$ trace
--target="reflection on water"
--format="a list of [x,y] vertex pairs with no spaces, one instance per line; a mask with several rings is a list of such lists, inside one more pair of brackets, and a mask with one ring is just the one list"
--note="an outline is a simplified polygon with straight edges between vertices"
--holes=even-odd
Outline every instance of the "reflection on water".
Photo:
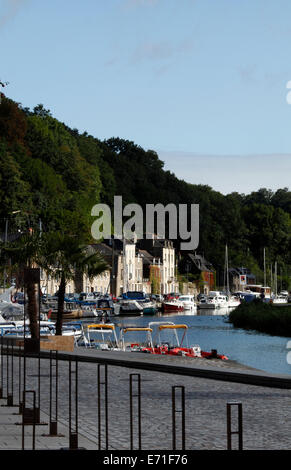
[[235,328],[228,321],[228,314],[230,309],[201,310],[176,312],[159,313],[151,316],[145,315],[133,317],[115,317],[114,322],[118,326],[147,326],[150,321],[160,321],[164,318],[175,323],[180,323],[187,324],[188,328],[188,340],[190,344],[199,344],[203,350],[217,349],[218,353],[227,355],[229,358],[243,364],[272,373],[291,374],[291,366],[287,362],[287,343],[290,338],[279,337]]
[[221,316],[228,315],[231,311],[235,309],[235,307],[230,308],[228,307],[220,307],[222,308],[212,309],[196,309],[190,310],[192,309],[185,310],[181,312],[173,311],[168,311],[165,313],[160,312],[156,315],[159,316],[166,317],[169,316],[191,316],[195,315],[200,316],[208,316],[219,315]]

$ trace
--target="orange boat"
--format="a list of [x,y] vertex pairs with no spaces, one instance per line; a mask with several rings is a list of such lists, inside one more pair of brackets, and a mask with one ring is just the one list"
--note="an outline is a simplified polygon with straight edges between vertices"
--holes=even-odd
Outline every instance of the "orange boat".
[[[157,346],[153,346],[153,341],[151,347],[142,348],[142,352],[146,352],[154,354],[162,354],[175,356],[194,357],[199,357],[211,359],[213,358],[227,360],[227,356],[223,355],[217,354],[217,350],[214,349],[209,352],[202,351],[199,345],[188,346],[183,346],[183,343],[186,338],[186,334],[188,329],[188,326],[184,324],[176,325],[170,322],[166,324],[158,324],[157,322],[159,339]],[[166,330],[173,332],[175,342],[177,346],[171,346],[169,342],[162,342],[160,333]],[[183,332],[181,340],[179,340],[178,331],[182,331]],[[148,325],[152,327],[155,323],[153,322]],[[150,328],[152,333],[152,328]]]

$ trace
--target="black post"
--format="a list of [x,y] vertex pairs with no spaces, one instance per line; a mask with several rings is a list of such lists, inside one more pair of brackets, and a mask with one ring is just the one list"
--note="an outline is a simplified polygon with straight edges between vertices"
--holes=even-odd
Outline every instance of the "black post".
[[54,414],[54,418],[53,415],[53,360],[53,353],[54,352],[50,351],[50,422],[49,426],[50,432],[49,436],[57,436],[58,434],[57,430],[58,416],[58,351],[55,351],[55,390],[54,388],[55,393],[54,400],[55,405]]
[[21,397],[21,385],[22,381],[21,372],[22,371],[21,366],[21,347],[19,343],[18,352],[19,356],[18,357],[18,385],[19,391],[18,389],[19,403],[19,414],[22,414],[23,410],[23,405]]
[[10,340],[10,345],[11,343],[10,351],[8,347],[9,345],[8,343],[9,339],[7,342],[7,353],[8,353],[9,350],[9,354],[7,354],[7,372],[8,370],[9,372],[9,359],[10,357],[11,368],[11,372],[10,376],[8,372],[7,373],[7,406],[13,406],[13,398],[14,390],[13,385],[14,377],[13,379],[14,372],[13,368],[14,358],[14,349],[13,340]]
[[[35,450],[35,436],[36,416],[36,392],[33,390],[27,390],[23,392],[23,408],[27,410],[32,416],[32,421],[31,418],[29,423],[25,420],[25,416],[23,412],[22,419],[22,450],[26,449],[25,448],[25,426],[30,423],[33,427],[32,442],[32,450]],[[32,392],[33,396],[33,408],[31,409],[26,408],[26,394],[27,394]]]
[[[75,371],[72,371],[72,360],[70,357],[69,364],[69,449],[74,450],[78,449],[78,361],[76,356],[75,359]],[[75,375],[75,425],[73,430],[72,419],[72,380],[73,372]]]
[[[181,440],[182,450],[185,450],[185,387],[183,386],[173,386],[172,389],[172,444],[173,450],[176,450],[177,446],[176,434],[176,415],[177,413],[181,413]],[[181,390],[181,408],[180,410],[176,409],[176,392],[177,388]]]
[[[130,449],[133,450],[133,445],[134,447],[133,440],[133,398],[137,398],[137,411],[138,433],[138,450],[141,450],[141,379],[140,374],[130,374],[130,429]],[[133,382],[137,383],[137,392],[135,395],[133,392]],[[132,380],[135,376],[137,379],[137,381]]]
[[[101,385],[104,385],[104,409],[105,431],[105,449],[108,450],[108,379],[107,364],[101,365],[103,364],[98,364],[97,383],[98,410],[98,449],[101,450],[102,446],[101,438],[102,430],[101,422],[102,418],[101,413]],[[101,379],[101,370],[102,366],[104,369],[104,379],[102,383]]]
[[[227,405],[227,450],[232,450],[232,437],[233,433],[238,435],[238,450],[243,450],[243,433],[242,412],[242,403],[240,402],[228,402]],[[233,406],[236,406],[238,411],[238,426],[236,431],[232,431],[232,418],[231,411]]]
[[0,362],[1,375],[0,386],[0,398],[3,398],[3,336],[1,336],[1,345]]

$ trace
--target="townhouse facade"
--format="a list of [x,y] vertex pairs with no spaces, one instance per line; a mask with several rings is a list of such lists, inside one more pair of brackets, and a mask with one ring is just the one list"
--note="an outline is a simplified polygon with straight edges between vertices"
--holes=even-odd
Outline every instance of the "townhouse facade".
[[[102,294],[109,293],[117,297],[123,293],[129,291],[142,291],[146,293],[165,294],[172,292],[178,292],[178,283],[176,277],[176,261],[175,250],[171,241],[158,239],[153,236],[151,240],[146,239],[137,241],[120,240],[108,241],[101,243],[90,245],[90,248],[99,252],[107,262],[109,269],[90,280],[85,274],[81,276],[76,273],[74,279],[68,280],[65,293],[98,292]],[[45,271],[41,269],[41,289],[43,293],[54,295],[58,291],[59,285],[59,280],[47,275]]]

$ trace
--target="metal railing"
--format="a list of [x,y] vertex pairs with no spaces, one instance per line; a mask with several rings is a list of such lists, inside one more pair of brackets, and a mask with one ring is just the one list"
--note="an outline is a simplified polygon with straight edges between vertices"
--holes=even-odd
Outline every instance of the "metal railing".
[[[160,374],[159,380],[164,383],[163,389],[157,389],[151,379],[152,371],[144,360],[144,373],[128,373],[128,368],[137,369],[137,362],[131,363],[125,359],[115,361],[108,358],[111,354],[96,358],[93,353],[79,354],[66,354],[55,351],[26,354],[23,347],[10,339],[1,337],[0,342],[0,397],[4,406],[18,408],[22,417],[23,439],[29,435],[31,426],[36,431],[42,426],[48,424],[47,437],[62,436],[58,429],[60,423],[66,429],[65,438],[68,434],[68,448],[73,450],[79,448],[79,434],[88,433],[97,450],[108,450],[118,445],[119,439],[123,447],[131,450],[149,448],[149,442],[154,442],[155,437],[158,446],[162,436],[169,449],[178,450],[193,449],[192,432],[201,432],[202,409],[199,424],[195,420],[195,407],[190,407],[190,399],[196,392],[183,383],[183,375]],[[244,450],[243,407],[242,402],[224,402],[223,408],[220,412],[221,424],[220,445],[229,450]],[[41,421],[41,411],[48,416],[48,423]],[[160,363],[156,362],[155,373],[159,372]],[[35,434],[32,438],[32,447],[35,448]],[[207,416],[205,426],[211,428]],[[209,447],[213,437],[209,432]],[[166,377],[172,378],[168,383]],[[155,419],[157,426],[152,425]]]
[[[144,409],[148,410],[150,398],[147,389],[140,373],[130,373],[127,378],[129,386],[127,393],[125,387],[119,397],[120,403],[114,405],[119,415],[109,422],[109,409],[113,404],[111,396],[112,390],[117,396],[116,383],[110,387],[108,375],[111,366],[104,360],[99,364],[100,359],[88,358],[76,354],[68,355],[60,354],[56,351],[25,354],[25,350],[11,340],[0,338],[1,343],[0,372],[0,398],[7,400],[7,406],[19,407],[19,413],[22,417],[23,440],[22,447],[24,448],[26,429],[33,426],[32,448],[35,449],[35,430],[38,426],[48,424],[49,432],[45,435],[49,437],[64,436],[58,433],[58,423],[66,424],[68,435],[68,449],[74,450],[79,448],[80,418],[79,402],[82,398],[82,412],[91,416],[87,420],[94,423],[95,430],[90,430],[92,441],[96,442],[96,450],[108,450],[112,445],[117,427],[119,436],[125,439],[128,435],[128,448],[132,450],[141,450],[144,443],[144,438],[148,425],[148,416],[144,417]],[[186,390],[184,385],[173,385],[168,391],[168,396],[159,398],[161,407],[166,400],[170,408],[166,424],[169,448],[186,450],[186,419],[190,421],[190,416],[186,414],[187,410]],[[238,447],[241,451],[243,447],[242,403],[227,403],[225,448],[232,450],[232,436],[238,434]],[[87,389],[90,384],[90,396],[88,396],[88,407],[84,404],[86,391],[80,388],[80,374],[84,368],[86,363],[86,371]],[[233,431],[231,411],[236,406],[238,410],[238,429]],[[124,378],[124,368],[132,366],[125,360],[119,363]],[[40,417],[41,410],[48,415],[48,423],[41,422]],[[32,408],[26,407],[30,397]],[[84,425],[83,418],[81,428],[82,434]],[[143,399],[147,404],[143,408]],[[160,409],[156,402],[156,410]],[[14,386],[18,380],[18,387]],[[60,373],[60,362],[62,369]]]

